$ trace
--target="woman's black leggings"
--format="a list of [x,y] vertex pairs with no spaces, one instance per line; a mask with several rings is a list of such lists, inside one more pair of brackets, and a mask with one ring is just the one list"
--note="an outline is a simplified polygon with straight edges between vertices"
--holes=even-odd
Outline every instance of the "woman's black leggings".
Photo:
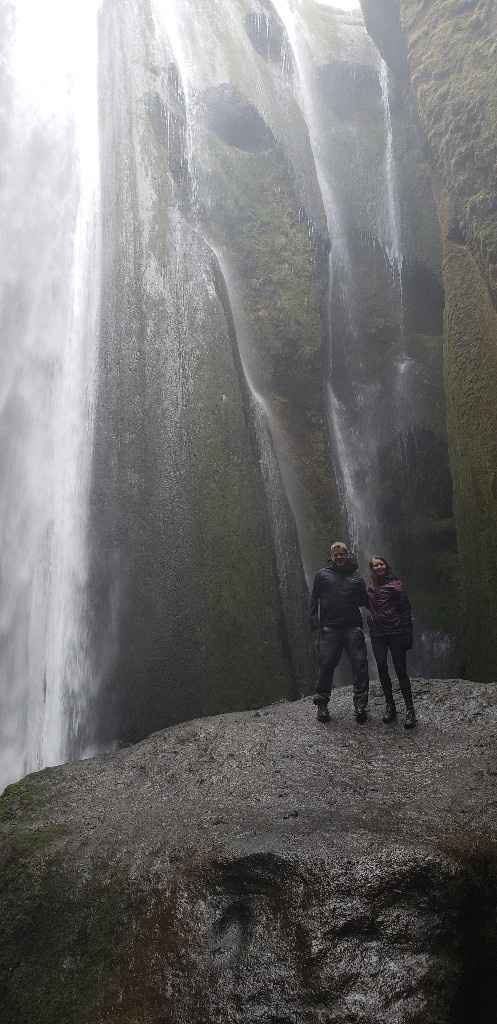
[[393,635],[392,636],[372,637],[371,639],[374,656],[377,664],[379,677],[382,684],[391,684],[388,668],[388,651],[390,651],[396,674],[401,685],[406,681],[409,682],[409,677],[407,671],[407,652],[405,638]]

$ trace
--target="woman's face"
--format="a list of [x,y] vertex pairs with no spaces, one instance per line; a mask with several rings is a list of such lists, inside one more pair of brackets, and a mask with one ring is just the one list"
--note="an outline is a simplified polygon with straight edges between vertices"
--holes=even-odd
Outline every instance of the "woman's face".
[[371,562],[371,568],[374,575],[381,578],[385,576],[387,572],[387,566],[385,561],[379,558],[373,558]]

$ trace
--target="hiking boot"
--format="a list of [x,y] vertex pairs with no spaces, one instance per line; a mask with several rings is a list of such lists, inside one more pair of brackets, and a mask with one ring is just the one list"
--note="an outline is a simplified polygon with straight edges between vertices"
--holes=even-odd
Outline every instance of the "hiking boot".
[[411,684],[408,677],[399,680],[401,690],[406,706],[406,716],[404,726],[407,729],[413,729],[417,724],[413,700]]
[[330,716],[327,704],[323,703],[318,704],[317,717],[317,721],[322,723],[326,723],[330,721]]
[[327,696],[318,693],[313,697],[313,702],[317,707],[317,720],[320,722],[326,722],[330,721],[330,717],[328,709],[328,700]]
[[393,701],[387,702],[384,715],[382,720],[384,724],[389,724],[396,720],[397,714],[395,703]]

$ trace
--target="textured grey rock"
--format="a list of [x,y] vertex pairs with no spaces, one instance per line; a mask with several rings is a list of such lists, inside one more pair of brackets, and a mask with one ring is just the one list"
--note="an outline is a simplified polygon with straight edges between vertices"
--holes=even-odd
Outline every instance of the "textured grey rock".
[[45,771],[9,788],[0,802],[0,1002],[4,1024],[89,1024],[150,1022],[372,1022],[440,1024],[468,1020],[494,1021],[492,967],[497,949],[495,881],[497,686],[435,681],[414,684],[420,722],[416,734],[405,734],[401,719],[392,729],[382,725],[380,697],[372,698],[369,724],[360,728],[353,722],[350,689],[334,694],[330,726],[318,726],[310,700],[178,725],[108,757]]

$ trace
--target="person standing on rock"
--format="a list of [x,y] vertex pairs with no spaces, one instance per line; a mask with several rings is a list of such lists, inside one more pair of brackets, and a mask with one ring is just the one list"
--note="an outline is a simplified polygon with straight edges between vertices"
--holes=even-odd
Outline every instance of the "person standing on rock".
[[359,574],[357,563],[352,557],[346,545],[341,542],[334,542],[330,550],[330,560],[327,566],[318,571],[315,577],[311,598],[310,610],[311,628],[319,631],[319,680],[314,702],[317,706],[317,717],[320,722],[330,721],[328,708],[334,673],[343,651],[347,652],[352,667],[354,682],[354,708],[356,720],[361,723],[366,720],[369,689],[369,677],[366,645],[362,625],[360,607],[367,607],[368,601],[365,582]]
[[386,703],[386,707],[383,722],[387,725],[395,720],[397,714],[388,667],[388,654],[389,650],[392,659],[406,707],[405,729],[413,729],[416,724],[416,719],[410,679],[407,672],[407,651],[412,648],[412,636],[413,632],[411,608],[407,594],[400,579],[394,575],[388,563],[383,557],[373,556],[369,562],[371,577],[367,589],[369,605],[368,621],[373,651]]

